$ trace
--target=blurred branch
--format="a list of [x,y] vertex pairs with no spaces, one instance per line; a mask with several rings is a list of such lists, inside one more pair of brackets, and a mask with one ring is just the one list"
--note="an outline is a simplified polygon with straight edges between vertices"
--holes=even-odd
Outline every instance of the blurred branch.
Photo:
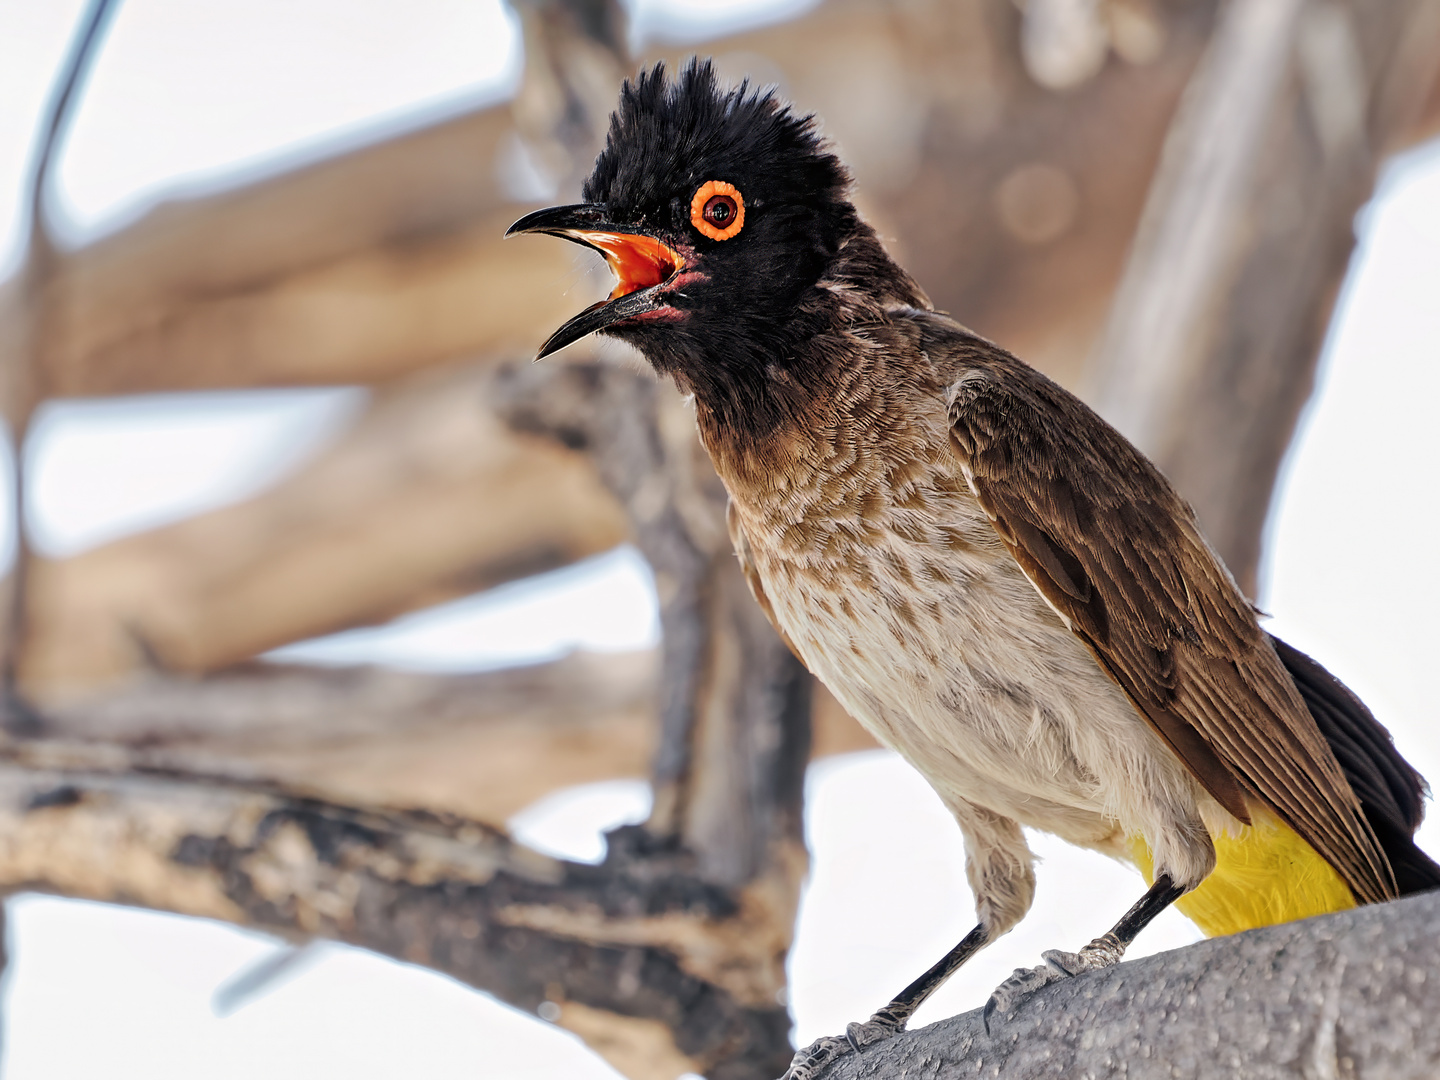
[[340,801],[421,807],[498,823],[558,788],[608,779],[645,776],[653,749],[657,656],[644,652],[615,655],[576,654],[555,662],[472,674],[432,675],[372,667],[331,669],[259,663],[196,679],[148,675],[101,695],[52,706],[47,737],[51,746],[74,745],[89,755],[104,749],[109,770],[222,776],[241,783],[278,783]]
[[0,661],[0,691],[3,695],[3,727],[18,732],[39,730],[40,718],[23,698],[18,683],[19,656],[28,630],[28,580],[32,557],[26,526],[26,443],[29,420],[44,391],[47,352],[57,320],[47,301],[58,258],[46,205],[55,158],[71,116],[75,92],[82,85],[113,7],[112,0],[91,0],[61,69],[41,123],[40,136],[27,186],[28,231],[24,260],[17,280],[21,309],[14,314],[12,333],[19,335],[20,347],[8,357],[0,357],[0,377],[5,381],[3,407],[10,431],[12,474],[10,511],[15,535],[15,554],[10,576],[9,600]]
[[118,0],[91,0],[58,75],[42,121],[40,138],[27,188],[28,218],[27,257],[44,265],[57,254],[46,206],[57,152],[70,121],[75,94],[83,84],[98,48],[101,36],[118,4]]
[[[196,678],[148,674],[98,694],[57,702],[47,710],[47,746],[81,746],[85,755],[105,751],[109,770],[218,776],[244,783],[277,783],[343,802],[413,806],[499,823],[556,789],[611,779],[645,777],[657,748],[659,652],[576,654],[551,662],[470,674],[425,674],[370,666],[329,668],[258,662]],[[811,712],[812,758],[876,748],[875,741],[817,683]]]
[[1063,1076],[1111,1076],[1121,1062],[1127,1075],[1182,1076],[1195,1080],[1247,1077],[1383,1077],[1387,1080],[1431,1080],[1440,1066],[1440,978],[1440,894],[1432,894],[1220,938],[1087,974],[1041,990],[1010,1015],[993,1021],[994,1037],[986,1034],[979,1010],[936,1023],[840,1060],[825,1075],[828,1080],[922,1074],[938,1080],[985,1075],[1025,1080]]
[[1313,382],[1318,355],[1354,243],[1353,216],[1371,196],[1383,149],[1412,127],[1440,69],[1440,19],[1431,0],[1279,0],[1231,0],[1169,135],[1136,242],[1093,366],[1097,406],[1157,461],[1195,507],[1208,536],[1248,594],[1255,596],[1262,532],[1277,472]]
[[[562,147],[588,162],[624,69],[623,34],[614,0],[526,0],[527,72],[514,106],[485,109],[229,192],[162,205],[135,224],[59,260],[45,291],[47,304],[63,315],[50,330],[45,373],[50,392],[63,396],[166,389],[376,381],[469,355],[531,349],[537,327],[561,322],[576,303],[563,284],[573,277],[574,256],[549,245],[499,245],[505,228],[519,212],[506,180],[527,171],[525,143]],[[13,287],[0,294],[0,314],[31,302]],[[18,347],[0,318],[0,358]]]
[[492,386],[492,404],[517,430],[543,435],[588,453],[609,488],[627,509],[637,543],[655,573],[662,627],[659,703],[659,745],[651,772],[656,802],[647,827],[658,840],[696,853],[702,873],[719,882],[745,882],[775,859],[777,843],[799,843],[802,771],[809,754],[810,676],[784,646],[751,598],[733,554],[724,519],[727,496],[694,435],[692,416],[675,391],[652,378],[607,365],[557,365],[511,369]]
[[619,0],[510,0],[510,5],[520,17],[524,36],[525,74],[511,109],[530,164],[537,172],[536,179],[560,189],[575,191],[598,153],[620,81],[630,73],[625,12]]
[[315,956],[317,943],[313,940],[296,945],[285,945],[239,973],[214,991],[211,1001],[212,1012],[220,1018],[230,1016],[256,999],[263,996],[281,980],[293,974]]
[[626,845],[634,830],[612,835],[611,855],[601,867],[570,863],[536,854],[477,822],[413,812],[353,808],[198,777],[113,775],[82,768],[45,767],[43,744],[31,744],[21,757],[0,766],[0,890],[36,889],[89,899],[140,905],[252,927],[297,940],[320,937],[343,941],[440,971],[531,1012],[548,1000],[558,1009],[558,1022],[602,1043],[601,1051],[636,1080],[670,1080],[681,1071],[706,1072],[713,1080],[778,1075],[788,1057],[788,1015],[777,1003],[791,913],[766,879],[734,891],[698,881],[689,856],[634,855]]
[[[602,122],[627,64],[613,56],[610,5],[534,1],[519,5],[528,36],[526,77],[513,106],[487,109],[224,193],[164,205],[115,234],[64,256],[51,287],[53,306],[66,315],[48,352],[48,386],[61,396],[185,388],[368,382],[465,357],[524,352],[586,299],[565,294],[577,257],[552,244],[500,242],[504,227],[528,206],[506,194],[538,166],[555,183],[573,183],[601,135],[579,129]],[[803,108],[818,110],[856,171],[865,206],[943,307],[1071,381],[1103,317],[1171,111],[1204,42],[1211,2],[1142,9],[1138,24],[1159,46],[1107,65],[1081,87],[1057,96],[1029,78],[1014,45],[1020,14],[1009,1],[877,3],[833,0],[798,20],[707,44],[730,75],[780,81]],[[545,165],[546,145],[564,146],[565,166]],[[0,318],[0,356],[15,347]],[[0,312],[19,301],[13,290],[0,298]],[[853,72],[867,73],[861,95]]]
[[45,698],[116,680],[152,664],[177,671],[213,671],[290,642],[390,617],[598,554],[624,541],[631,531],[622,509],[600,481],[590,458],[557,442],[512,430],[487,402],[494,371],[460,368],[423,374],[377,391],[367,411],[335,444],[274,488],[252,499],[68,559],[36,565],[32,632],[21,666],[26,685]]
[[[9,986],[14,977],[10,972],[10,936],[9,917],[10,911],[7,900],[4,896],[0,896],[0,989],[4,989],[7,999],[9,995]],[[5,1054],[9,1040],[9,1024],[0,1023],[0,1057]]]
[[[633,1078],[667,1078],[685,1070],[744,1080],[777,1074],[789,1055],[787,1015],[778,1002],[806,858],[801,823],[804,769],[810,745],[811,680],[754,605],[722,533],[723,492],[698,455],[687,418],[674,395],[629,372],[593,365],[553,365],[514,373],[490,394],[497,414],[532,441],[586,451],[629,516],[639,542],[657,567],[666,645],[659,694],[664,721],[654,773],[656,804],[649,825],[612,834],[612,856],[601,871],[553,864],[526,872],[517,850],[492,837],[485,852],[470,849],[484,839],[475,823],[450,822],[433,841],[402,834],[390,815],[316,805],[248,788],[240,794],[192,774],[156,773],[152,746],[29,740],[9,748],[16,783],[11,873],[0,842],[0,889],[30,881],[74,895],[121,899],[280,930],[335,936],[446,970],[528,1009],[549,997],[563,1022]],[[0,769],[0,836],[6,836],[4,774]],[[457,869],[434,865],[444,855],[463,859]],[[126,876],[141,866],[142,883]]]

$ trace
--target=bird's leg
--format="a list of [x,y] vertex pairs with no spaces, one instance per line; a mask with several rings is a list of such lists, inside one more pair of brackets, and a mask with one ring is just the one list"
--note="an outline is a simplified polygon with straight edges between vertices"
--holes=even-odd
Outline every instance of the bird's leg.
[[983,1017],[988,1032],[991,1018],[997,1011],[1008,1012],[1021,1000],[1043,986],[1088,971],[1117,964],[1133,940],[1150,922],[1187,891],[1162,874],[1139,900],[1110,931],[1086,945],[1077,954],[1050,949],[1042,954],[1045,963],[1033,969],[1018,969],[993,992],[985,1007]]
[[848,1024],[845,1036],[823,1037],[797,1053],[782,1080],[814,1080],[837,1058],[854,1053],[903,1031],[910,1018],[923,1002],[972,956],[987,944],[990,939],[982,923],[973,929],[941,959],[865,1022]]

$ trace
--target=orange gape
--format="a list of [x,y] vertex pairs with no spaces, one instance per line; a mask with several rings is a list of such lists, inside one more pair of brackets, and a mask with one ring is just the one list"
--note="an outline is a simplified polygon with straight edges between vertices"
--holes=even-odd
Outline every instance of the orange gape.
[[584,240],[601,251],[617,279],[617,284],[608,299],[614,300],[641,289],[662,283],[675,273],[683,264],[681,257],[666,245],[650,237],[639,235],[596,232],[585,232]]

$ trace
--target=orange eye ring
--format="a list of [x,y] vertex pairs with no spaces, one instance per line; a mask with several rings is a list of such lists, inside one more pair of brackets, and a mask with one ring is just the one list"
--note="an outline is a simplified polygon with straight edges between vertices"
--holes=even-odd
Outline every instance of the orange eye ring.
[[721,241],[733,238],[743,229],[745,218],[745,210],[743,197],[737,188],[724,181],[711,180],[702,185],[693,196],[691,206],[691,221],[695,228],[703,235],[713,240]]

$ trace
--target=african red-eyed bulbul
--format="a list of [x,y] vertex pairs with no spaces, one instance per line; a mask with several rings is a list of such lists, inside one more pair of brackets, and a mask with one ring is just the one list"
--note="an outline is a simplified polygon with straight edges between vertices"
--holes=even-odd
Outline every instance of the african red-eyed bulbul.
[[966,959],[1024,917],[1035,879],[1024,825],[1136,864],[1153,884],[1110,931],[1075,953],[1047,952],[1045,966],[1017,973],[992,996],[986,1015],[1045,982],[1116,962],[1139,931],[1173,901],[1208,934],[1227,933],[1440,886],[1440,868],[1413,844],[1425,786],[1363,704],[1314,661],[1269,635],[1199,530],[1191,510],[1151,462],[1078,399],[1010,354],[933,309],[923,290],[891,258],[848,200],[849,175],[815,130],[770,93],[720,87],[709,63],[693,62],[672,82],[659,65],[627,84],[580,203],[526,215],[509,232],[554,234],[600,251],[619,280],[612,294],[562,326],[539,350],[542,357],[595,331],[625,340],[693,397],[700,436],[729,492],[731,539],[757,600],[797,654],[859,721],[925,776],[961,826],[979,924],[946,956],[867,1022],[798,1054],[789,1076],[812,1077],[832,1059],[901,1030],[917,1006]]

